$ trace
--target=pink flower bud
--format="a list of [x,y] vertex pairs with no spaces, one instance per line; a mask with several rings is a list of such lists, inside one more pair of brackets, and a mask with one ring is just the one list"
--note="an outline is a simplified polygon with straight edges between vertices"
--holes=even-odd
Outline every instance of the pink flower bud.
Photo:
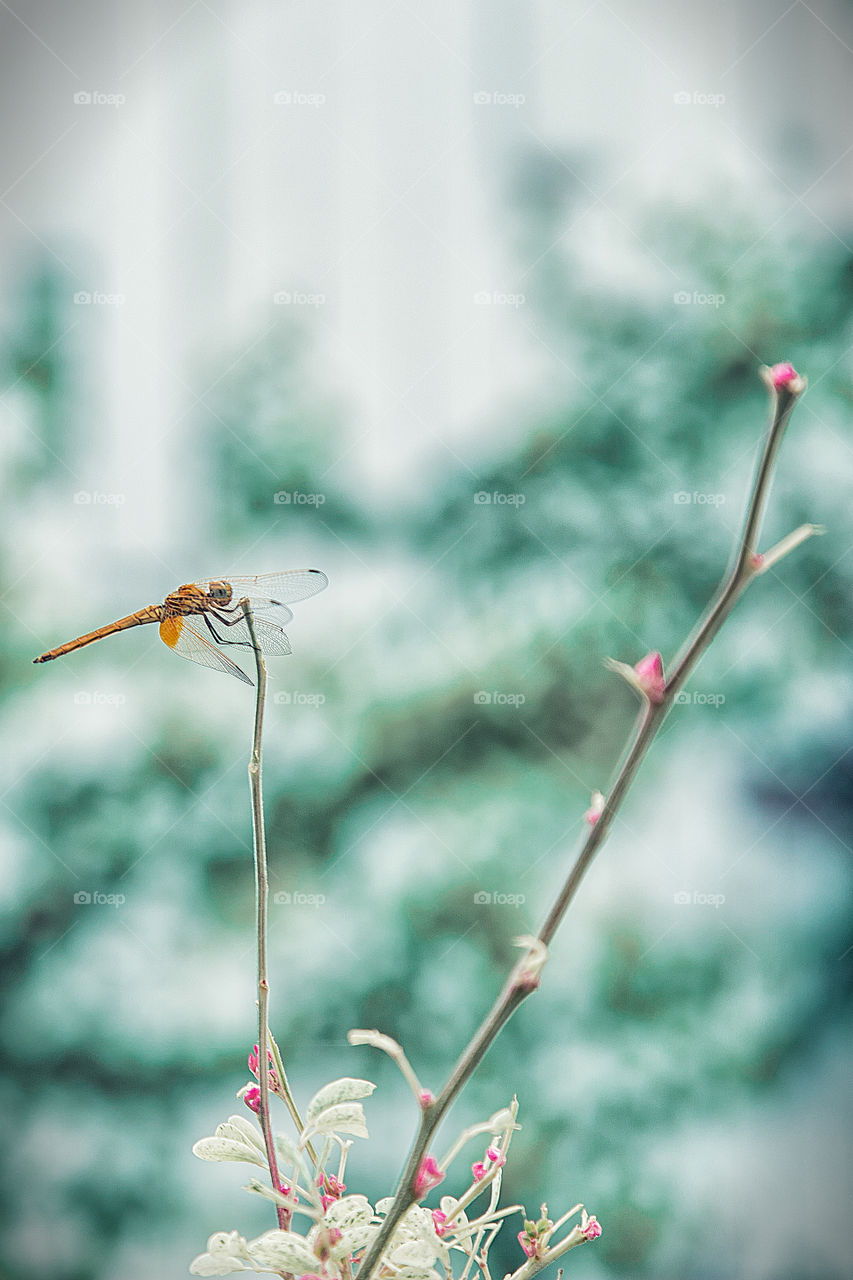
[[587,1240],[592,1240],[602,1235],[602,1229],[595,1216],[589,1216],[582,1225],[582,1232]]
[[321,1192],[321,1201],[324,1212],[346,1192],[346,1186],[334,1175],[321,1173],[317,1178],[317,1185]]
[[525,1254],[529,1258],[533,1258],[536,1252],[537,1245],[537,1241],[529,1236],[526,1231],[523,1230],[518,1233],[518,1240],[521,1247]]
[[471,1169],[475,1183],[481,1181],[486,1175],[486,1169],[484,1163],[479,1161],[472,1164]]
[[[256,1043],[248,1057],[248,1065],[250,1070],[257,1080],[258,1076],[259,1060],[259,1047]],[[271,1051],[267,1050],[268,1062],[271,1066],[273,1060]],[[271,1086],[274,1079],[274,1073],[270,1069],[269,1075]]]
[[592,793],[590,808],[585,812],[584,817],[585,821],[591,826],[595,825],[600,817],[605,804],[605,798],[601,792],[597,791]]
[[793,381],[799,381],[799,376],[794,368],[791,364],[787,363],[779,363],[771,367],[770,374],[773,385],[778,389],[786,388]]
[[639,661],[634,667],[639,686],[650,702],[658,704],[663,701],[666,685],[661,654],[657,651],[652,651]]
[[440,1238],[443,1237],[447,1229],[447,1215],[440,1210],[437,1209],[432,1211],[432,1217],[436,1233]]
[[342,1234],[340,1228],[321,1225],[317,1231],[313,1245],[313,1250],[315,1254],[322,1262],[326,1262],[331,1255],[332,1248],[340,1241]]
[[444,1178],[445,1174],[439,1167],[433,1155],[427,1155],[423,1159],[413,1184],[413,1188],[416,1199],[420,1200],[433,1188],[439,1184]]
[[499,1161],[501,1165],[505,1163],[505,1158],[501,1156],[501,1151],[493,1146],[489,1146],[486,1151],[486,1157],[490,1162],[494,1163]]
[[419,1095],[419,1102],[422,1109],[425,1109],[431,1106],[435,1102],[435,1098],[432,1092],[428,1090],[423,1090]]

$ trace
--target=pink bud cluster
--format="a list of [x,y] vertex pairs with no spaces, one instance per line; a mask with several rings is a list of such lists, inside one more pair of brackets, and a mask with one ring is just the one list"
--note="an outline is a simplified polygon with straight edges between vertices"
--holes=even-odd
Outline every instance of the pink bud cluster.
[[[256,1114],[260,1113],[260,1088],[256,1085],[248,1084],[240,1093],[246,1106]],[[269,1088],[272,1093],[281,1093],[280,1087],[277,1076],[272,1066],[273,1060],[272,1053],[268,1049],[268,1078]],[[257,1081],[259,1077],[259,1047],[256,1043],[248,1056],[248,1067]]]
[[444,1179],[446,1173],[440,1169],[434,1156],[428,1155],[423,1158],[413,1183],[413,1191],[417,1200],[421,1199]]
[[317,1185],[321,1192],[321,1201],[324,1212],[333,1204],[343,1196],[346,1190],[346,1186],[336,1176],[323,1173],[318,1176]]
[[473,1177],[475,1182],[479,1182],[495,1167],[502,1167],[505,1163],[505,1158],[501,1153],[499,1149],[490,1145],[485,1152],[485,1160],[475,1162],[471,1167]]

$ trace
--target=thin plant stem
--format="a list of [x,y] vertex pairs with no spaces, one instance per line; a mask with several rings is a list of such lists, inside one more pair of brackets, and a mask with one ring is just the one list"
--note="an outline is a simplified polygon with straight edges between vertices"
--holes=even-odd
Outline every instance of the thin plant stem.
[[[545,948],[551,943],[592,861],[605,840],[614,819],[651,744],[670,709],[676,695],[756,573],[756,544],[766,507],[775,459],[790,414],[805,385],[804,380],[796,392],[784,387],[775,390],[774,411],[761,450],[731,568],[675,662],[660,703],[645,698],[603,808],[596,822],[590,826],[573,865],[532,945]],[[413,1184],[439,1124],[509,1018],[538,985],[538,975],[533,976],[523,960],[514,966],[493,1006],[461,1054],[437,1099],[422,1110],[419,1127],[395,1195],[381,1228],[364,1257],[360,1271],[361,1280],[369,1280],[398,1221],[417,1200]]]
[[[258,1010],[258,1074],[260,1097],[258,1114],[264,1141],[272,1186],[277,1193],[281,1189],[270,1116],[268,1012],[269,994],[267,951],[267,930],[269,889],[262,794],[262,736],[267,676],[265,664],[258,643],[249,601],[243,598],[239,603],[245,618],[255,656],[257,679],[253,742],[249,771],[253,826],[253,839],[256,891]],[[292,1216],[284,1207],[276,1205],[279,1228],[287,1230]]]

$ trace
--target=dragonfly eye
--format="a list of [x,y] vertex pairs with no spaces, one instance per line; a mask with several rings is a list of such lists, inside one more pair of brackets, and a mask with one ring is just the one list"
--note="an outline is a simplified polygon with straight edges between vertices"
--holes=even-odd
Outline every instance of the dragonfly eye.
[[227,602],[231,599],[231,589],[229,585],[224,583],[211,584],[210,593],[214,599]]

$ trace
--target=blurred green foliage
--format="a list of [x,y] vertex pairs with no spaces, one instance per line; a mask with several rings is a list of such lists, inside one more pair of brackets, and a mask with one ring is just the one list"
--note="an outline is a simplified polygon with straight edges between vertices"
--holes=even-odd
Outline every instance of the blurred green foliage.
[[[314,652],[295,645],[285,681],[325,696],[322,708],[270,705],[264,789],[275,890],[323,892],[321,911],[272,909],[273,1022],[301,1100],[334,1075],[363,1073],[381,1084],[367,1114],[376,1138],[351,1156],[349,1185],[375,1198],[391,1190],[415,1120],[390,1065],[344,1042],[350,1026],[375,1026],[401,1040],[427,1085],[439,1084],[503,979],[516,934],[534,928],[567,867],[590,790],[606,784],[633,718],[631,697],[601,666],[605,654],[631,662],[655,646],[671,657],[722,576],[767,405],[755,360],[790,358],[813,383],[784,445],[767,540],[810,518],[831,529],[751,590],[703,665],[697,687],[726,692],[720,711],[677,708],[553,953],[542,989],[505,1031],[452,1119],[489,1114],[518,1090],[523,1126],[506,1179],[506,1199],[558,1212],[581,1197],[605,1226],[602,1240],[566,1265],[578,1277],[711,1277],[737,1274],[720,1203],[708,1204],[694,1164],[769,1099],[797,1111],[797,1088],[850,1015],[849,868],[851,773],[843,742],[850,711],[851,559],[843,556],[849,489],[818,464],[827,437],[848,429],[853,274],[837,243],[805,244],[788,257],[771,243],[726,273],[755,227],[672,221],[663,208],[649,210],[644,237],[686,279],[698,260],[708,287],[727,294],[726,314],[594,291],[558,237],[577,196],[543,163],[525,177],[518,236],[535,269],[526,286],[531,324],[584,375],[495,441],[477,476],[446,461],[440,479],[407,504],[362,495],[336,460],[347,447],[346,408],[327,393],[306,332],[282,324],[220,386],[208,412],[199,406],[185,450],[199,564],[241,556],[281,518],[276,491],[323,492],[323,507],[291,506],[286,518],[315,544],[317,565],[337,564],[325,606],[332,633]],[[3,1275],[88,1280],[152,1274],[133,1251],[155,1238],[161,1277],[179,1276],[211,1230],[271,1226],[222,1170],[195,1166],[189,1145],[232,1110],[253,1035],[253,889],[245,764],[251,708],[218,691],[217,677],[190,668],[148,675],[166,657],[155,650],[124,679],[145,707],[124,747],[50,744],[50,669],[27,670],[34,642],[19,620],[27,597],[13,585],[5,634],[5,738],[21,731],[20,682],[42,718],[41,747],[7,770],[5,835],[20,890],[3,926],[5,1111],[21,1138],[3,1190],[12,1232]],[[74,462],[86,354],[60,342],[64,291],[45,266],[33,275],[4,358],[8,382],[22,377],[32,432],[13,465],[16,502],[67,483],[58,460]],[[82,916],[73,892],[90,884],[127,895],[127,908]],[[674,908],[673,893],[724,884],[728,911]],[[121,639],[78,659],[77,671],[122,670]],[[522,908],[476,906],[477,891],[525,895]],[[387,562],[418,587],[401,600],[382,578]],[[524,494],[523,506],[474,503],[476,491]],[[676,503],[675,493],[724,492],[720,507]],[[494,1262],[508,1271],[519,1263],[511,1227]],[[475,701],[479,690],[524,693],[523,705]],[[377,595],[384,608],[356,608],[359,585]]]

